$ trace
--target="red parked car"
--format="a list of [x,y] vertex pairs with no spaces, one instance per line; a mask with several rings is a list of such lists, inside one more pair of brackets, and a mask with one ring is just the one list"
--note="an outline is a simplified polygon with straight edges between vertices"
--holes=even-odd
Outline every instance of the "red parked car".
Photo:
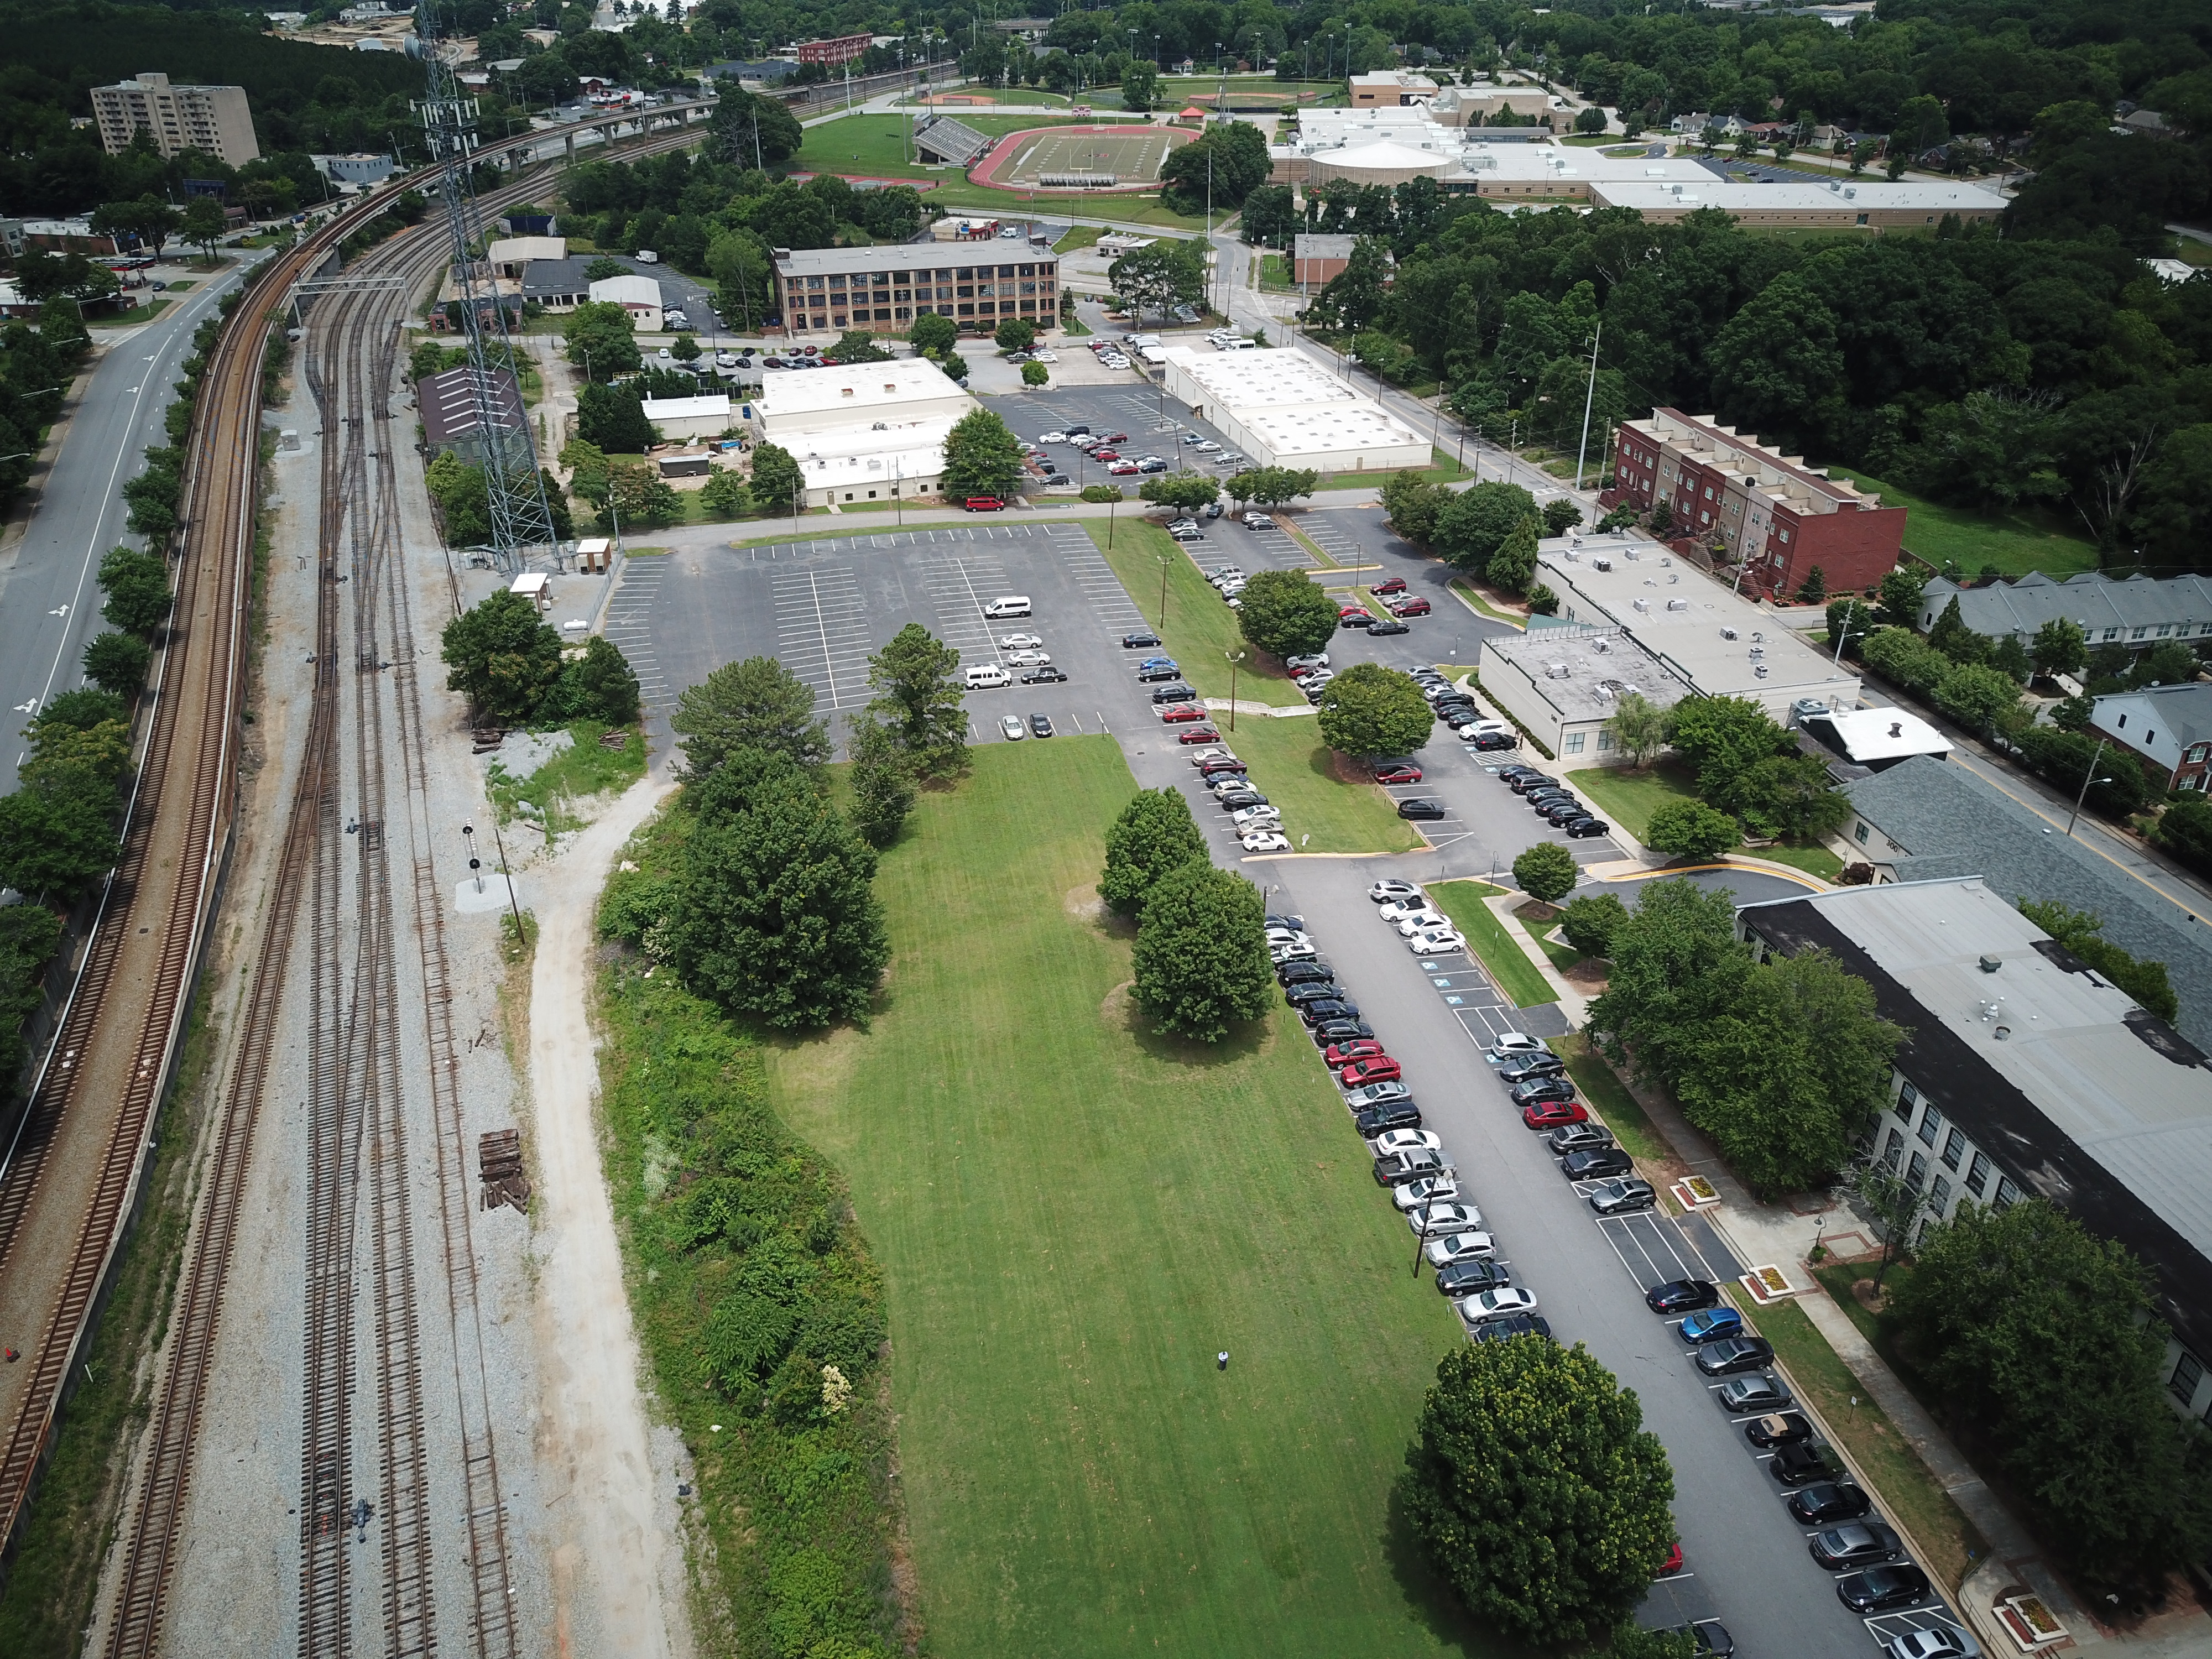
[[1370,585],[1369,591],[1378,597],[1405,592],[1407,586],[1403,579],[1392,577]]
[[1419,766],[1408,763],[1392,766],[1377,766],[1373,772],[1374,781],[1379,784],[1401,784],[1418,783],[1423,781],[1423,771]]
[[1379,1041],[1370,1039],[1356,1039],[1346,1042],[1329,1046],[1324,1052],[1325,1063],[1333,1070],[1340,1069],[1358,1060],[1382,1055],[1383,1051]]
[[1401,1080],[1401,1070],[1398,1062],[1386,1055],[1376,1055],[1358,1060],[1340,1069],[1339,1078],[1341,1085],[1347,1089],[1360,1087],[1366,1085]]
[[1581,1103],[1574,1101],[1549,1101],[1532,1103],[1523,1109],[1522,1115],[1525,1125],[1532,1129],[1550,1129],[1587,1121],[1587,1113]]
[[1109,462],[1121,459],[1118,451],[1109,446],[1102,446],[1091,451],[1091,459]]
[[1661,1577],[1678,1572],[1681,1570],[1684,1561],[1682,1547],[1677,1541],[1671,1548],[1669,1554],[1661,1569]]
[[1117,444],[1129,441],[1129,434],[1125,432],[1115,432],[1107,435],[1106,441],[1112,444]]
[[1416,596],[1406,599],[1390,606],[1393,615],[1401,618],[1431,615],[1432,606],[1428,599]]
[[1219,741],[1219,732],[1210,725],[1188,726],[1177,734],[1178,744],[1188,745]]
[[1160,711],[1160,717],[1164,723],[1173,724],[1183,722],[1201,721],[1207,718],[1203,705],[1194,701],[1165,705]]

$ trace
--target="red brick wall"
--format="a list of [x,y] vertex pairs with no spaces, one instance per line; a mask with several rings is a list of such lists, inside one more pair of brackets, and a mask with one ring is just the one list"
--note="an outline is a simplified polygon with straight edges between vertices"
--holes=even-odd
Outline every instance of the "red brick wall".
[[[1770,591],[1771,596],[1792,597],[1803,584],[1815,563],[1821,568],[1825,586],[1830,596],[1875,586],[1899,562],[1906,510],[1898,507],[1808,515],[1794,521],[1778,514],[1778,526],[1790,528],[1792,539],[1785,545],[1770,535],[1767,551],[1784,554],[1784,562]],[[1763,579],[1772,567],[1761,564],[1753,572]]]

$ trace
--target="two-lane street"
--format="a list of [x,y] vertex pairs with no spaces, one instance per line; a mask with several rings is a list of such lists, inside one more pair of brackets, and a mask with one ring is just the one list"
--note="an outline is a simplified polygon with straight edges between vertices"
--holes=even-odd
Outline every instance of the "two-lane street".
[[0,720],[7,722],[0,743],[0,793],[13,790],[24,748],[17,735],[50,698],[83,684],[81,659],[84,645],[104,628],[96,577],[100,557],[114,545],[141,541],[125,528],[129,508],[118,492],[122,484],[143,469],[145,449],[167,442],[162,419],[198,325],[238,281],[242,267],[234,263],[182,295],[152,323],[106,343],[65,408],[67,428],[51,466],[30,485],[37,495],[28,523],[0,556]]

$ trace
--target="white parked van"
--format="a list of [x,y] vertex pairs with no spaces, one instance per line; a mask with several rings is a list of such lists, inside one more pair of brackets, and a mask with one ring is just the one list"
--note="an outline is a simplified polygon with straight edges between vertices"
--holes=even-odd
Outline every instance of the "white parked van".
[[1012,675],[1006,667],[994,663],[968,666],[965,671],[966,688],[971,690],[1003,688],[1012,684]]
[[982,614],[988,619],[999,619],[1030,617],[1032,613],[1031,602],[1028,596],[1002,596],[994,599],[984,607]]

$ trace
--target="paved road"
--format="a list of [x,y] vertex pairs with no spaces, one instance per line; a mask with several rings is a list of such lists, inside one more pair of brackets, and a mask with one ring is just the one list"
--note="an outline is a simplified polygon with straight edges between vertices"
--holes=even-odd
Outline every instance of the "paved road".
[[[127,513],[118,487],[143,469],[145,447],[167,442],[162,420],[194,330],[237,280],[240,267],[233,264],[215,280],[188,292],[152,323],[107,344],[69,407],[67,430],[50,469],[35,481],[39,496],[24,532],[0,558],[0,719],[10,740],[51,696],[83,684],[80,659],[85,642],[104,628],[95,573],[103,553],[118,544],[140,544],[124,526]],[[24,750],[19,740],[0,743],[0,792],[12,791]]]
[[1677,1483],[1674,1510],[1685,1552],[1685,1573],[1656,1585],[1642,1616],[1650,1626],[1717,1617],[1736,1638],[1739,1652],[1806,1659],[1863,1659],[1875,1650],[1866,1623],[1841,1607],[1828,1576],[1806,1557],[1807,1531],[1783,1507],[1785,1495],[1717,1402],[1673,1329],[1644,1306],[1644,1288],[1683,1272],[1726,1273],[1732,1265],[1709,1230],[1648,1218],[1600,1224],[1559,1172],[1541,1136],[1526,1130],[1477,1050],[1468,1027],[1431,981],[1452,975],[1414,958],[1376,917],[1364,890],[1380,873],[1404,873],[1398,861],[1285,860],[1272,866],[1281,907],[1296,909],[1407,1073],[1430,1128],[1436,1131],[1521,1285],[1534,1290],[1560,1340],[1583,1343],[1640,1398],[1646,1424],[1666,1445]]

